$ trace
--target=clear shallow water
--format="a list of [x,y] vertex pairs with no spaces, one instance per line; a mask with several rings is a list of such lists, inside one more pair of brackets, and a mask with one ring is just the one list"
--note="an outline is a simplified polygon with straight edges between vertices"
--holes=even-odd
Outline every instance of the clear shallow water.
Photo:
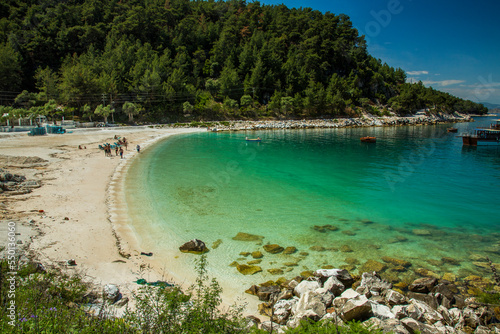
[[[198,133],[173,137],[147,150],[133,164],[126,178],[126,194],[130,219],[144,249],[154,251],[157,258],[162,258],[168,270],[179,271],[192,268],[193,255],[179,253],[178,246],[193,238],[203,239],[211,250],[208,254],[210,271],[222,284],[243,290],[252,284],[283,276],[292,277],[305,270],[314,270],[326,265],[340,267],[358,258],[355,273],[366,260],[389,256],[406,259],[413,263],[412,269],[423,267],[438,273],[451,272],[463,276],[469,273],[488,273],[474,266],[469,258],[471,254],[489,256],[493,262],[500,262],[500,253],[491,251],[500,248],[500,190],[500,148],[462,148],[461,138],[446,132],[447,125],[338,129],[283,130],[251,132]],[[291,255],[272,255],[262,251],[262,243],[231,240],[239,231],[264,236],[263,242],[296,247],[298,252]],[[252,276],[244,276],[228,265],[234,261],[242,264],[254,259],[238,254],[260,250],[265,254],[260,265],[264,271]],[[491,118],[479,118],[476,123],[458,123],[459,133],[473,127],[491,122]],[[368,135],[377,137],[377,144],[360,143],[359,138]],[[313,226],[334,225],[338,231],[320,232]],[[459,266],[441,262],[441,257],[452,257],[461,262]],[[284,269],[284,275],[272,276],[266,269]],[[244,141],[246,136],[263,138],[261,143]],[[215,250],[211,245],[217,240],[223,241]],[[311,246],[323,246],[325,250],[314,250]],[[353,252],[343,252],[346,244]],[[289,262],[295,262],[297,266],[288,266]],[[410,274],[397,274],[400,278]]]

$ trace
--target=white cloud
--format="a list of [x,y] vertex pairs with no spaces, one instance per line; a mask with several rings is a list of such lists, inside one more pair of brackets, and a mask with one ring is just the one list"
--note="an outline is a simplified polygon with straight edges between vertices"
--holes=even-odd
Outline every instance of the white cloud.
[[425,85],[435,85],[443,87],[458,84],[463,83],[466,81],[464,80],[448,80],[436,81],[426,80],[428,81],[423,81],[421,82]]
[[427,71],[407,71],[409,72],[405,72],[409,75],[417,75],[415,76],[422,75],[427,75],[430,73]]

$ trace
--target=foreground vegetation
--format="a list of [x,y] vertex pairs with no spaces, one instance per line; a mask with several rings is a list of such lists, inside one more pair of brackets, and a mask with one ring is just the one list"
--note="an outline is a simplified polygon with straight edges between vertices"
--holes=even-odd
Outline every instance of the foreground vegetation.
[[403,115],[425,107],[436,112],[486,113],[484,106],[424,87],[422,83],[406,83],[406,73],[401,69],[396,69],[368,54],[365,41],[345,14],[320,13],[309,8],[290,9],[283,5],[272,6],[238,0],[218,1],[153,0],[149,1],[87,0],[50,1],[4,0],[0,5],[0,94],[1,115],[8,117],[33,117],[43,113],[51,118],[75,116],[85,120],[106,120],[110,117],[125,122],[136,120],[162,122],[280,117],[291,118],[297,117],[356,116],[365,111],[383,115],[392,111]]
[[[248,320],[242,316],[243,307],[237,305],[228,309],[221,309],[221,289],[215,279],[209,280],[206,271],[206,260],[201,256],[196,265],[198,276],[195,284],[185,292],[174,286],[166,288],[151,286],[143,286],[134,297],[136,306],[134,310],[127,309],[122,317],[115,317],[109,305],[102,302],[100,294],[92,290],[90,285],[84,283],[80,277],[45,272],[40,266],[32,263],[21,266],[17,271],[15,293],[15,318],[9,317],[9,306],[12,299],[9,293],[10,270],[7,261],[3,260],[0,264],[0,333],[7,333],[215,333],[268,333],[248,325]],[[304,323],[299,328],[288,330],[287,333],[357,333],[361,334],[380,333],[380,331],[365,328],[360,324],[354,322],[345,327],[338,327],[332,323]]]

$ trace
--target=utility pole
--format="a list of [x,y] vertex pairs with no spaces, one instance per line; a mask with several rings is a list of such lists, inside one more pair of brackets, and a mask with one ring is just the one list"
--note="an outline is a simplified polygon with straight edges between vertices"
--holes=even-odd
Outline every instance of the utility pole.
[[115,123],[114,120],[114,104],[112,100],[112,96],[110,92],[110,108],[112,108],[112,112],[111,113],[112,117],[112,121],[113,125]]

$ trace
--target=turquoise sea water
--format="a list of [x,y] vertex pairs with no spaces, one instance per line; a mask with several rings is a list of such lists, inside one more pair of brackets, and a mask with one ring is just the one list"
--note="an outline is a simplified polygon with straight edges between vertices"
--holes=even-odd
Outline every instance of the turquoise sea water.
[[[126,181],[126,192],[129,217],[144,249],[154,251],[168,269],[191,268],[193,255],[179,253],[178,246],[194,237],[205,241],[211,250],[208,254],[210,272],[226,285],[241,287],[279,277],[271,275],[266,269],[281,269],[285,272],[280,276],[292,277],[305,270],[314,270],[326,265],[337,267],[351,264],[350,269],[355,272],[369,259],[378,260],[383,256],[406,259],[413,263],[412,269],[426,268],[438,274],[449,272],[462,276],[472,273],[484,274],[488,273],[472,263],[488,255],[493,262],[500,262],[500,148],[463,148],[461,138],[445,130],[451,125],[332,129],[281,130],[250,132],[205,132],[172,137],[143,152],[130,168]],[[252,276],[244,276],[228,265],[235,261],[241,264],[254,260],[239,253],[261,250],[265,255],[260,264],[262,272]],[[291,255],[271,255],[262,250],[262,244],[269,243],[296,247],[298,252]],[[263,242],[236,241],[232,239],[239,231],[264,236]],[[476,122],[454,124],[460,131],[491,122],[491,118],[478,118]],[[377,136],[377,144],[360,143],[360,136]],[[244,141],[246,136],[263,138],[261,143]],[[323,225],[333,225],[339,229],[332,231],[316,228]],[[442,261],[443,256],[454,258],[459,264]],[[396,273],[389,270],[386,274],[400,277],[411,273]],[[216,248],[211,247],[218,239],[221,244]]]

